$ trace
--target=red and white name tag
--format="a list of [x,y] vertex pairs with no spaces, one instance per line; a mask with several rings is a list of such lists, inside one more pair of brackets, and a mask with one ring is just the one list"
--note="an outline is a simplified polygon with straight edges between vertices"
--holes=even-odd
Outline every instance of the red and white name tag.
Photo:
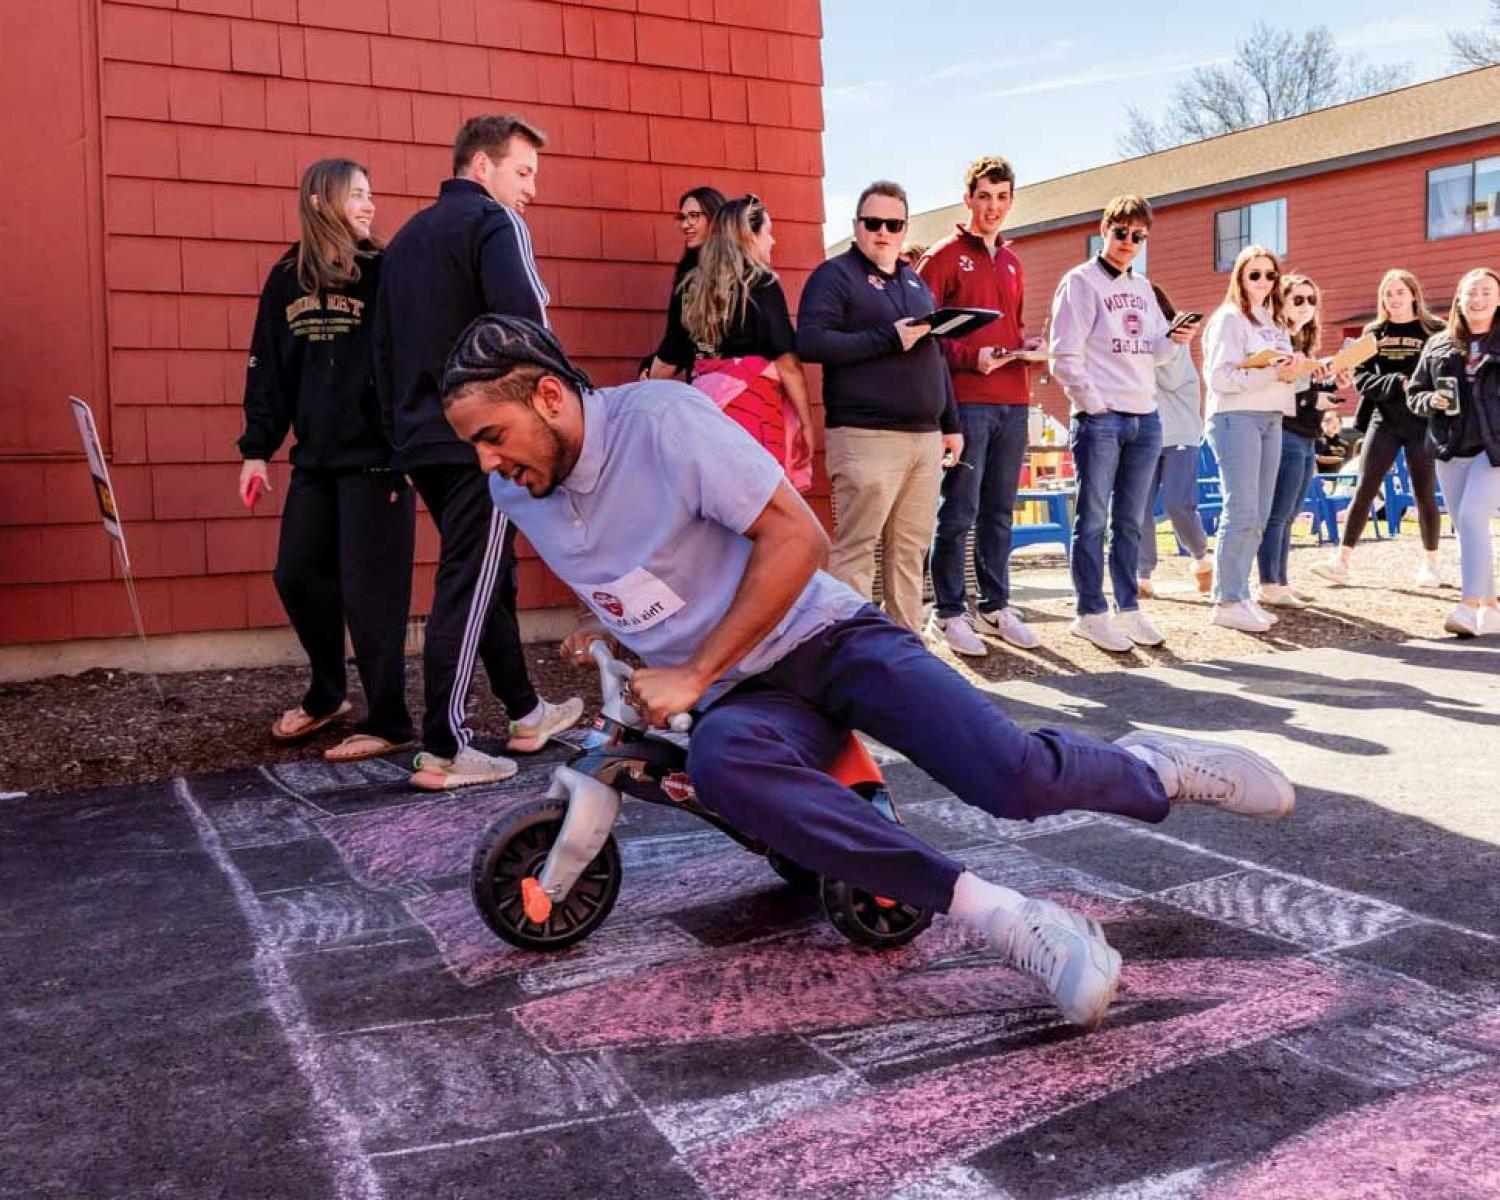
[[607,628],[616,633],[627,634],[649,629],[682,609],[686,602],[662,580],[643,568],[637,568],[616,580],[597,586],[585,585],[575,587],[575,591]]

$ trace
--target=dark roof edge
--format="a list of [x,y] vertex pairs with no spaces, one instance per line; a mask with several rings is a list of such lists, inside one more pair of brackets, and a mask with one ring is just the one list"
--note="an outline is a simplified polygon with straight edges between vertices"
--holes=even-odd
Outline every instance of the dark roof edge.
[[[1157,209],[1272,184],[1379,162],[1406,155],[1465,144],[1500,134],[1500,122],[1304,164],[1181,191],[1151,198],[1152,207]],[[1104,211],[1099,208],[1004,230],[1006,238],[1019,238],[1073,226],[1096,223]]]

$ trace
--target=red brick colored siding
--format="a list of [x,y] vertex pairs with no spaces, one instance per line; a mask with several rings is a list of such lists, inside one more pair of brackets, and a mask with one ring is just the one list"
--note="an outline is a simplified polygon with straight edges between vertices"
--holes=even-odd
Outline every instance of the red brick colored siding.
[[[377,232],[388,238],[449,173],[452,134],[464,118],[485,111],[520,111],[549,134],[537,204],[528,215],[559,334],[600,382],[622,382],[657,339],[679,238],[670,216],[680,191],[703,182],[765,197],[776,221],[777,261],[793,303],[807,274],[822,258],[820,0],[213,0],[65,0],[28,7],[28,22],[0,42],[0,98],[14,119],[4,135],[7,162],[26,166],[0,177],[0,257],[9,273],[0,309],[0,644],[128,634],[129,617],[96,512],[65,396],[72,391],[93,401],[125,519],[150,633],[284,625],[269,577],[287,466],[273,466],[273,490],[252,518],[239,505],[234,490],[244,362],[259,289],[268,268],[296,233],[295,182],[309,161],[339,153],[368,163],[378,198]],[[571,597],[526,549],[519,580],[523,606],[565,604]],[[414,609],[429,603],[436,541],[422,518]]]

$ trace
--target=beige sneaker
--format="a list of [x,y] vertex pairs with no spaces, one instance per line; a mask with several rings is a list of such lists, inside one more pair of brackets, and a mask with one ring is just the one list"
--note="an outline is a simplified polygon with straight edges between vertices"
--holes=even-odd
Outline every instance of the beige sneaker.
[[471,746],[466,746],[450,759],[426,752],[417,753],[414,760],[415,771],[409,778],[410,785],[420,790],[441,791],[504,781],[517,774],[518,766],[512,759],[484,754]]
[[509,738],[506,748],[509,753],[533,753],[542,749],[553,736],[575,725],[582,716],[584,703],[580,697],[573,697],[559,704],[553,704],[544,700],[539,703],[539,714],[532,720],[525,722],[511,721],[509,728]]

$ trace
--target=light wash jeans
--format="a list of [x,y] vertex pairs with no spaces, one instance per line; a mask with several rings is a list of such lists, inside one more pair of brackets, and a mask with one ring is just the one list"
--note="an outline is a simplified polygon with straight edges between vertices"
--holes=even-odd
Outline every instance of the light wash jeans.
[[1199,449],[1197,445],[1187,446],[1164,446],[1159,454],[1154,483],[1148,495],[1141,531],[1137,573],[1139,579],[1150,579],[1158,561],[1156,542],[1155,497],[1159,487],[1165,513],[1171,522],[1177,539],[1194,559],[1202,558],[1207,551],[1207,535],[1197,509]]
[[1471,457],[1437,461],[1436,468],[1443,495],[1459,541],[1462,594],[1464,599],[1491,600],[1497,597],[1491,519],[1500,509],[1500,467],[1492,466],[1484,452]]
[[1222,523],[1219,531],[1212,597],[1217,604],[1230,604],[1250,599],[1249,576],[1270,511],[1281,458],[1282,438],[1282,416],[1280,412],[1232,411],[1211,414],[1205,431],[1218,459],[1223,497]]

